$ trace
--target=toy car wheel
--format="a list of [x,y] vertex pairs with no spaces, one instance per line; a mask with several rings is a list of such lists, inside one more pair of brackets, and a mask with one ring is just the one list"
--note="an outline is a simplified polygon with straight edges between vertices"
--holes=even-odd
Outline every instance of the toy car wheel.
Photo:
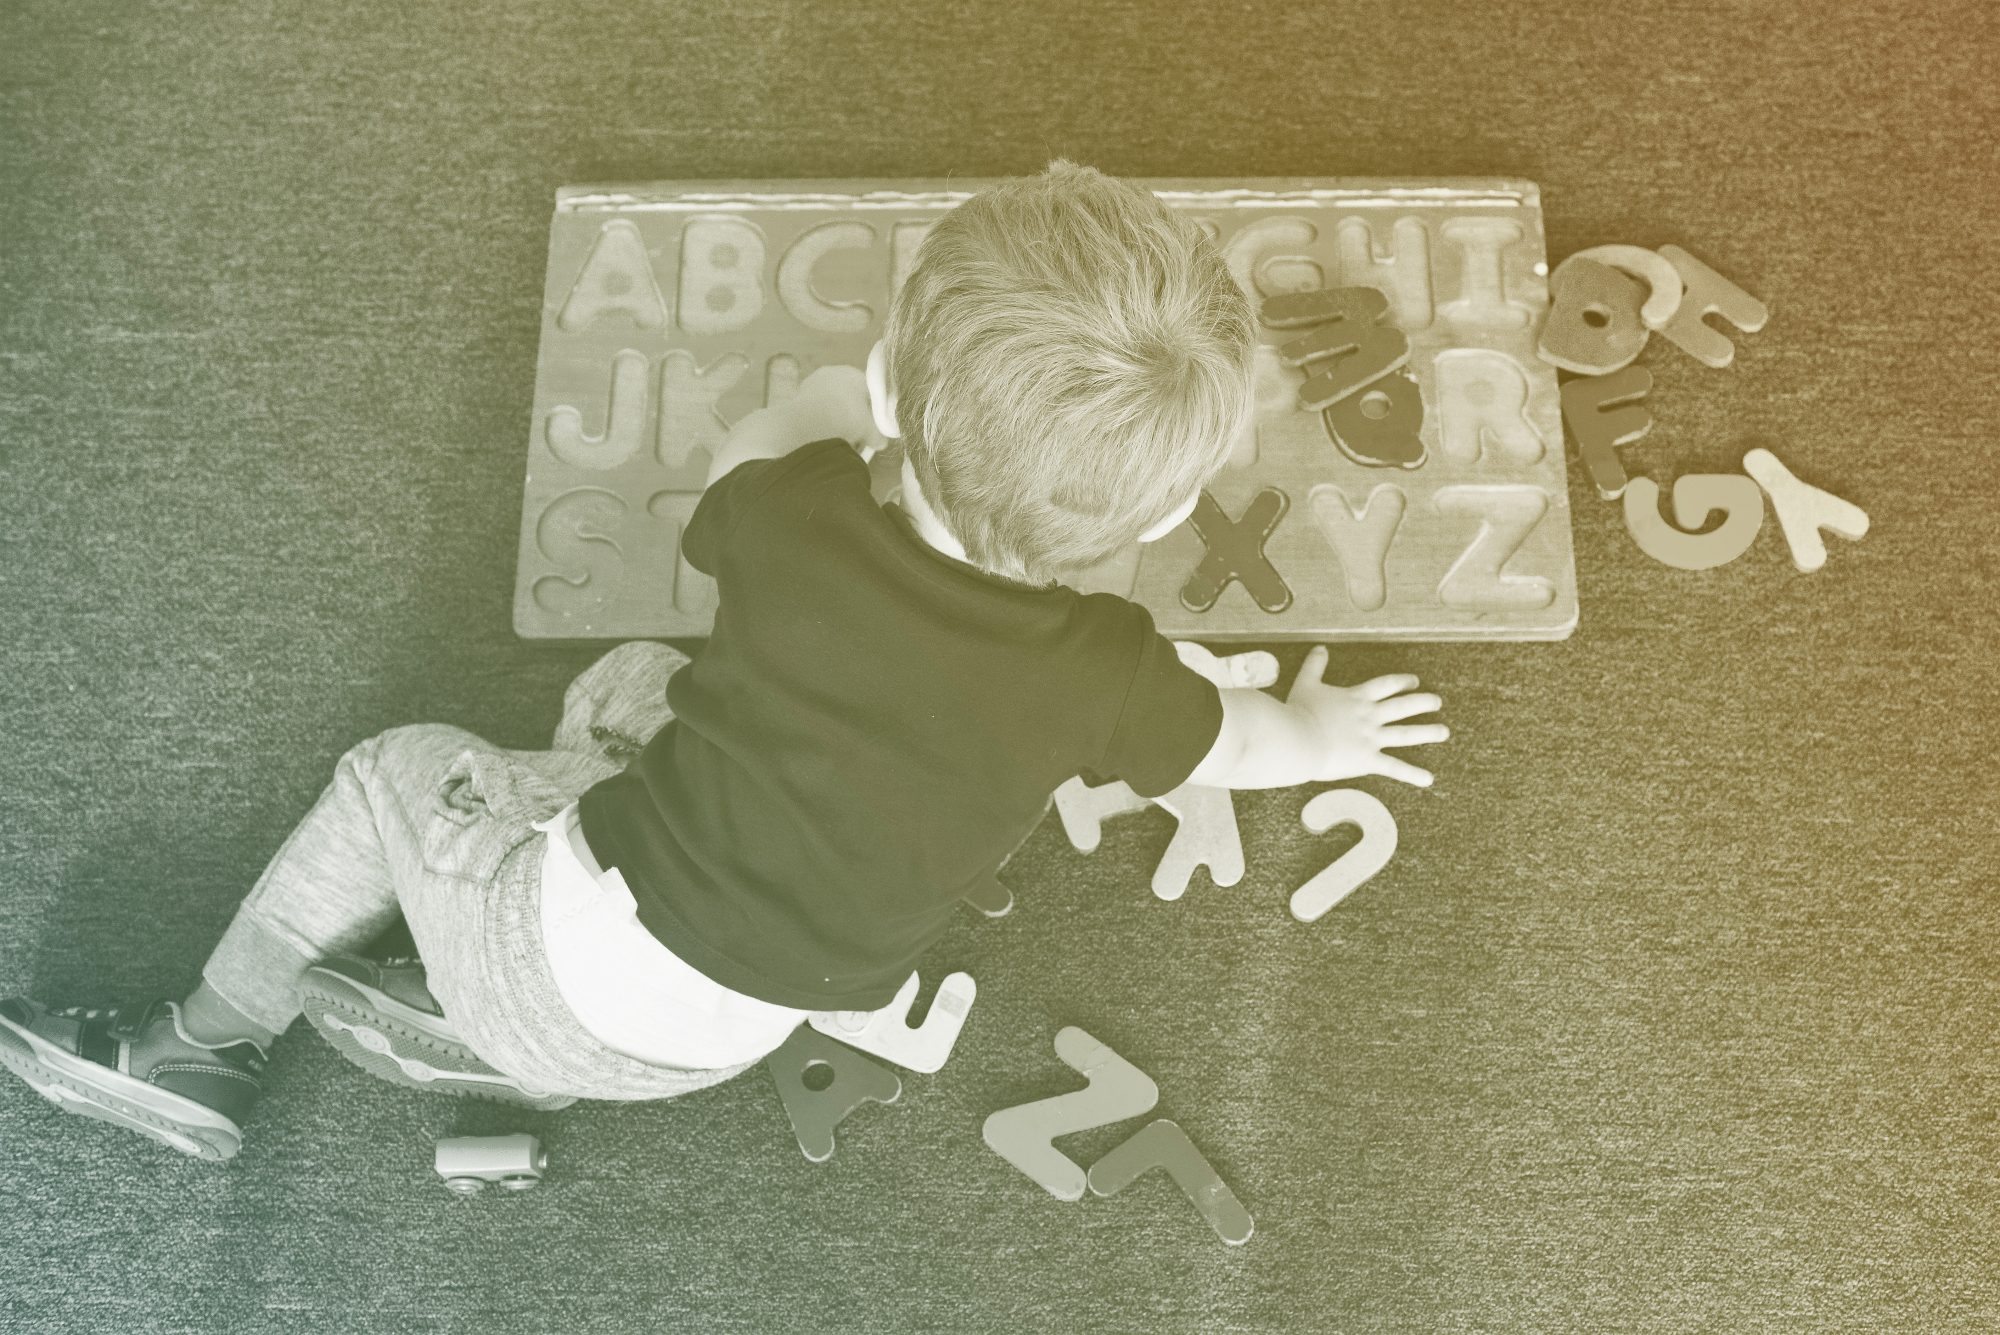
[[532,1175],[517,1174],[502,1177],[499,1181],[499,1185],[505,1189],[519,1191],[531,1188],[539,1182],[539,1178]]
[[445,1187],[454,1193],[463,1196],[477,1195],[486,1185],[484,1181],[475,1177],[453,1177],[445,1180]]

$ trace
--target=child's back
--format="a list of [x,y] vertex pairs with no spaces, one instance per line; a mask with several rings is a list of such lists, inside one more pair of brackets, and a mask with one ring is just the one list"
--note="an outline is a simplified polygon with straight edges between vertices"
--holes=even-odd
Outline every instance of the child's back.
[[[1081,595],[1059,582],[1169,521],[1221,464],[1247,412],[1252,315],[1211,242],[1145,192],[1060,163],[1045,177],[1012,183],[969,200],[934,229],[897,301],[875,373],[905,445],[904,509],[874,503],[864,460],[835,433],[838,413],[783,433],[766,416],[734,434],[681,541],[688,562],[717,578],[720,600],[711,641],[669,689],[675,719],[625,775],[597,786],[581,802],[583,833],[601,860],[622,870],[643,921],[670,949],[725,986],[789,1007],[865,1009],[885,1004],[967,893],[980,888],[1041,819],[1053,788],[1082,771],[1156,796],[1182,783],[1216,740],[1222,713],[1217,689],[1185,667],[1141,607],[1107,594]],[[824,374],[793,415],[810,423],[817,404],[856,385]]]

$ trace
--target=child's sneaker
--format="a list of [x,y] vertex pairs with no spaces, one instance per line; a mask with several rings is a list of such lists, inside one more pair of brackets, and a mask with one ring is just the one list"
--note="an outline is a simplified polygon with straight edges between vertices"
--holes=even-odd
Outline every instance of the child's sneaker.
[[22,996],[0,1000],[0,1059],[43,1096],[65,1110],[130,1128],[190,1155],[209,1160],[229,1160],[241,1146],[240,1124],[258,1100],[267,1053],[248,1039],[215,1046],[196,1041],[182,1028],[179,1004],[168,999],[119,1007],[46,1008]]
[[428,988],[423,964],[413,959],[372,960],[340,954],[309,968],[299,988],[306,1018],[336,1050],[369,1073],[395,1084],[547,1110],[567,1107],[575,1099],[531,1089],[483,1062],[450,1025]]

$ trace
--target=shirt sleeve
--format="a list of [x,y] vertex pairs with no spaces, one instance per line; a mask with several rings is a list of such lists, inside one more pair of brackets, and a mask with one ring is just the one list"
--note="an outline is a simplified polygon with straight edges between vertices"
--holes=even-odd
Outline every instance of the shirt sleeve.
[[1182,662],[1170,641],[1157,632],[1150,613],[1134,604],[1127,604],[1135,614],[1130,623],[1134,637],[1134,669],[1103,757],[1093,772],[1107,779],[1123,779],[1140,797],[1157,797],[1181,786],[1213,746],[1221,730],[1223,715],[1219,689]]
[[858,460],[859,456],[844,441],[833,440],[811,443],[780,457],[745,460],[705,489],[681,535],[681,552],[691,566],[703,573],[715,577],[720,554],[737,530],[740,521],[776,486],[827,467],[827,447],[836,446]]

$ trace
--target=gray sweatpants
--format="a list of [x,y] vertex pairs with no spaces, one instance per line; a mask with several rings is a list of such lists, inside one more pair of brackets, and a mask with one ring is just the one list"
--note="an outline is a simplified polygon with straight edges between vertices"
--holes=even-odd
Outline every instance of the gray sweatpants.
[[441,1007],[472,1049],[493,1067],[541,1090],[595,1099],[661,1099],[719,1083],[747,1067],[693,1070],[642,1063],[607,1047],[582,1027],[561,999],[544,952],[540,922],[540,867],[544,836],[531,828],[622,767],[623,761],[666,722],[665,681],[687,658],[663,645],[635,641],[612,650],[572,683],[551,751],[510,752],[443,724],[399,727],[363,742],[341,757],[329,787],[271,860],[203,969],[205,981],[256,1022],[281,1033],[302,1012],[298,991],[304,969],[330,954],[357,950],[403,915]]

